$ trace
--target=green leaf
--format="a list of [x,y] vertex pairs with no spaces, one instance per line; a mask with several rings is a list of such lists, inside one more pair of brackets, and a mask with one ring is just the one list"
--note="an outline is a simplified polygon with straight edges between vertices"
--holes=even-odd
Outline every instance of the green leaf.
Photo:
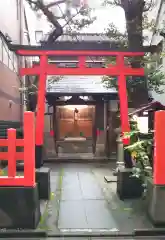
[[131,151],[137,148],[142,147],[142,144],[146,141],[139,141],[129,146],[125,147],[125,149],[131,150]]

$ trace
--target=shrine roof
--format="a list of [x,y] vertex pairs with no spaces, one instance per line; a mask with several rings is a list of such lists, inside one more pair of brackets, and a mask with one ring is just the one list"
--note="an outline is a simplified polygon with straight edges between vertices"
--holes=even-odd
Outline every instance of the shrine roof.
[[104,93],[102,94],[106,93],[117,94],[117,93],[116,89],[112,88],[106,88],[106,87],[102,82],[102,77],[98,76],[64,76],[62,79],[47,86],[47,93],[72,93],[70,94],[77,93]]
[[157,101],[153,101],[149,103],[145,105],[144,105],[130,113],[129,112],[129,116],[137,115],[143,113],[145,111],[154,111],[161,110],[165,110],[165,106],[160,103],[160,102]]
[[[106,41],[118,42],[113,38],[109,37],[107,34],[103,33],[76,33],[68,34],[64,33],[63,35],[57,38],[56,42],[69,42],[74,41],[78,42],[82,42],[86,41],[85,42],[91,41],[94,42],[92,41],[99,42],[108,42]],[[47,40],[48,36],[48,34],[45,34],[45,35],[42,41],[40,42],[43,42]]]
[[[143,46],[139,49],[130,49],[125,47],[121,48],[119,42],[114,39],[109,37],[105,34],[77,34],[72,34],[72,36],[69,34],[65,34],[57,39],[54,43],[50,45],[44,44],[45,41],[41,41],[41,45],[22,45],[13,43],[12,40],[0,31],[0,35],[7,45],[9,49],[10,50],[18,53],[17,50],[39,50],[46,51],[53,50],[57,50],[64,51],[62,50],[77,51],[79,50],[84,51],[89,51],[87,50],[94,51],[104,51],[133,52],[138,52],[136,51],[145,52],[155,52],[156,46]],[[37,57],[37,54],[33,54],[36,55]]]

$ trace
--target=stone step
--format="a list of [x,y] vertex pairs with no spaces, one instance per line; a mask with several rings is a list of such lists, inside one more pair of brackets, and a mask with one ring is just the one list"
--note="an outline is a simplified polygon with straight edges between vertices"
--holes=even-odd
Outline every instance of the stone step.
[[59,143],[58,144],[58,149],[59,153],[92,153],[92,141],[76,141],[78,142],[74,141],[64,141]]
[[92,153],[92,147],[87,147],[89,148],[83,147],[85,148],[81,147],[81,148],[76,146],[75,147],[69,148],[65,148],[59,147],[59,151],[58,149],[59,154],[62,153],[83,153],[81,154],[86,153]]

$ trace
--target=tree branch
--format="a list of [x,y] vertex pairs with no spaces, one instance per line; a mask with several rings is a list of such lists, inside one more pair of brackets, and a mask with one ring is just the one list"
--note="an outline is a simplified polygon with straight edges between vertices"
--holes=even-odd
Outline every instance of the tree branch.
[[[61,11],[60,4],[61,3],[65,2],[67,0],[59,0],[46,5],[43,2],[43,0],[36,0],[38,1],[30,0],[26,0],[34,11],[41,10],[48,20],[50,22],[55,26],[55,30],[51,31],[51,33],[50,33],[46,43],[44,44],[52,44],[57,38],[63,34],[63,30],[65,26],[69,25],[71,23],[73,26],[69,28],[72,30],[72,27],[74,31],[79,30],[84,27],[94,22],[95,18],[90,18],[89,13],[90,15],[90,9],[88,8],[80,8],[75,15],[71,16],[70,19],[67,19],[67,16]],[[62,15],[61,17],[57,17],[48,9],[51,7],[55,5],[57,5],[62,13]],[[61,19],[59,18],[63,18],[67,21],[66,22],[63,27],[59,24],[58,19]],[[81,18],[77,20],[72,20],[78,15],[80,14],[83,18],[84,19]]]
[[57,1],[47,4],[46,7],[49,8],[55,6],[59,4],[65,3],[67,1],[65,0],[61,0]]
[[34,2],[33,0],[26,0],[30,5],[33,4],[34,4],[37,9],[40,9],[47,18],[53,25],[54,26],[57,28],[62,29],[62,28],[57,19],[54,15],[44,4],[42,0],[38,0]]
[[145,2],[144,9],[143,7],[143,12],[147,12],[147,11],[151,10],[151,9],[154,5],[154,4],[153,0],[150,0],[150,2]]
[[50,44],[53,40],[54,41],[60,36],[63,34],[63,29],[59,23],[56,17],[48,8],[44,5],[43,0],[38,0],[34,2],[33,0],[25,0],[30,4],[31,8],[33,3],[34,4],[34,8],[39,10],[40,9],[47,18],[49,22],[51,22],[55,28],[55,29],[50,35],[48,41]]
[[121,2],[121,0],[106,0],[103,2],[103,6],[108,5],[114,6],[118,6],[122,7]]
[[[89,25],[95,21],[95,18],[91,18],[89,17],[90,9],[84,9],[83,7],[78,10],[77,11],[75,15],[71,16],[70,20],[65,17],[68,17],[63,14],[61,9],[59,5],[59,7],[60,11],[63,16],[64,17],[66,21],[66,22],[63,26],[63,28],[68,25],[69,25],[71,31],[71,27],[73,23],[73,27],[74,31],[73,29],[74,32],[81,29],[82,28],[88,25]],[[83,16],[85,16],[88,18],[86,19],[84,18],[80,20],[74,20],[75,17],[79,15],[79,14]]]

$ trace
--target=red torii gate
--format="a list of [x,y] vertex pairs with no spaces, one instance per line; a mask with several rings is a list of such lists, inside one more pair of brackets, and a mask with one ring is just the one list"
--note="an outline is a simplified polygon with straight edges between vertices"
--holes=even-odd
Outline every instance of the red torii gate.
[[[144,56],[144,52],[124,52],[102,51],[81,51],[73,50],[75,51],[51,50],[25,50],[21,49],[17,50],[17,54],[23,56],[40,56],[40,64],[34,66],[30,68],[20,68],[20,76],[31,75],[39,75],[38,96],[37,104],[36,127],[36,160],[41,161],[42,156],[43,138],[44,123],[45,99],[46,83],[47,75],[105,75],[118,76],[118,89],[120,104],[121,126],[122,134],[130,131],[130,127],[129,123],[128,112],[127,93],[126,86],[126,76],[144,76],[144,68],[133,68],[124,64],[124,57],[129,57]],[[90,68],[86,67],[86,58],[92,56],[116,56],[116,65],[112,66],[110,65],[106,68]],[[78,56],[78,68],[59,68],[54,64],[48,64],[48,56]],[[123,139],[123,144],[129,144],[129,139]],[[39,162],[38,166],[41,164]]]

